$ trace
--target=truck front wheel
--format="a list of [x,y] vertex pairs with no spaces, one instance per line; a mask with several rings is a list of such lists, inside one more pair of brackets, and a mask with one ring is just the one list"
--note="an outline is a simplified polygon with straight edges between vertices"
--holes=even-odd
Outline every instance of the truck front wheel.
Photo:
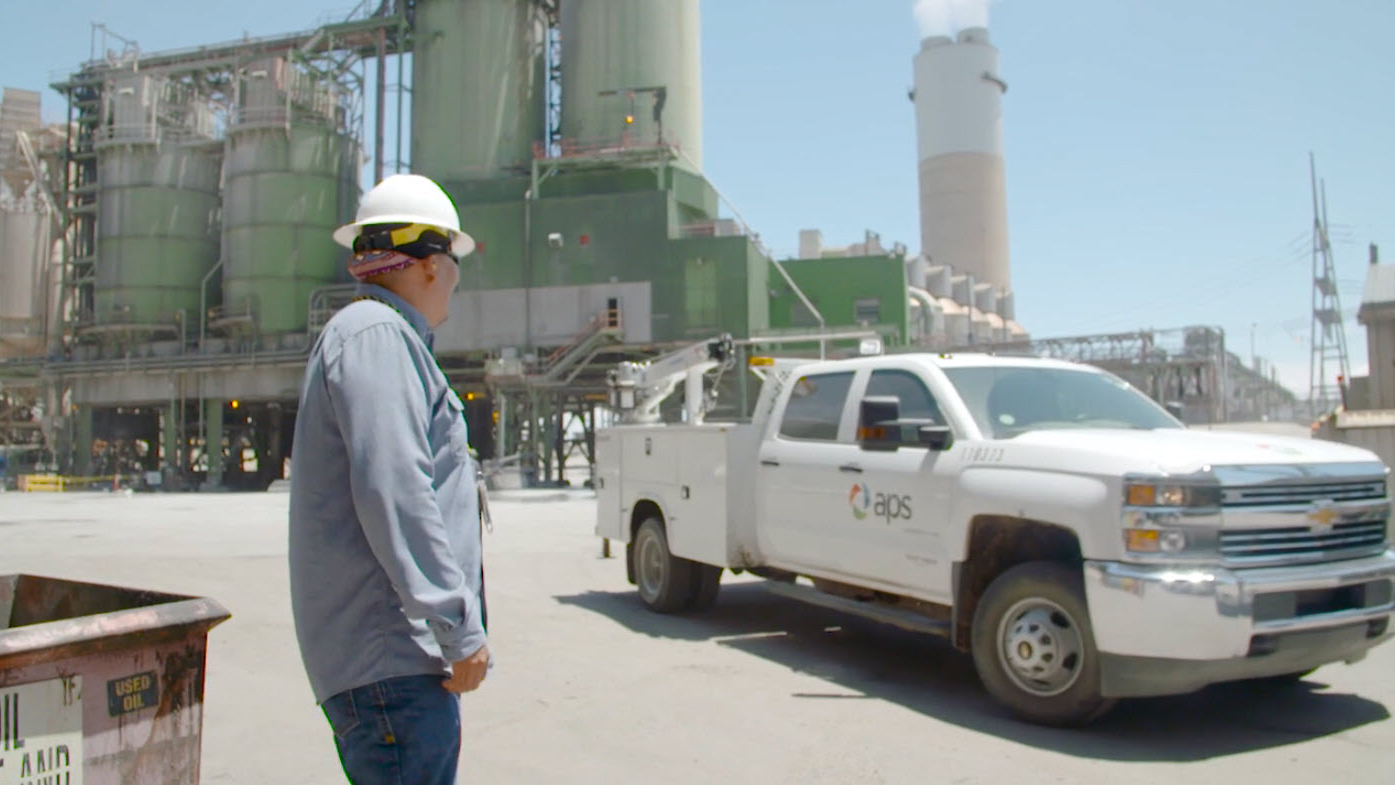
[[670,613],[684,609],[693,598],[695,583],[691,570],[693,565],[688,560],[673,556],[669,550],[663,524],[658,518],[649,518],[641,524],[635,536],[634,547],[635,576],[637,588],[642,601],[652,610],[663,613]]
[[1028,562],[1009,569],[993,581],[979,602],[973,619],[972,651],[977,671],[988,692],[1027,721],[1051,725],[1078,725],[1087,723],[1106,712],[1115,702],[1100,695],[1100,664],[1084,597],[1083,581],[1079,570],[1054,562]]

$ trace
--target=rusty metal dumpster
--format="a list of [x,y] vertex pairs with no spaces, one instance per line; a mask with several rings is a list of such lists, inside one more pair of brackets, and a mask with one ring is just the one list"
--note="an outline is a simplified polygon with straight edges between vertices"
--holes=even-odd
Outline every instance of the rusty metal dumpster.
[[0,575],[0,785],[167,785],[198,784],[207,632],[231,615],[214,600],[27,575]]

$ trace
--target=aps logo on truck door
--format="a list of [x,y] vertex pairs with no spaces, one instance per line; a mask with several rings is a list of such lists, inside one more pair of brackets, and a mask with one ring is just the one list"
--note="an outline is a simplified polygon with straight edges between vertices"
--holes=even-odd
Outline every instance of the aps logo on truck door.
[[904,519],[908,520],[912,518],[912,501],[910,495],[872,493],[866,484],[860,482],[853,485],[849,494],[849,502],[854,518],[858,520],[865,520],[870,513],[888,523],[894,520]]
[[860,483],[855,483],[851,489],[849,497],[849,502],[851,506],[853,516],[859,520],[865,519],[871,506],[871,499],[868,487]]

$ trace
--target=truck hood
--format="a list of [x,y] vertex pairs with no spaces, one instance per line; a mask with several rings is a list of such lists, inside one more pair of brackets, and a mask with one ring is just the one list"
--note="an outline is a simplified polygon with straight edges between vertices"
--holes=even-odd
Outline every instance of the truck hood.
[[1058,453],[1058,459],[1062,453],[1106,459],[1123,472],[1154,472],[1177,474],[1197,472],[1208,466],[1242,466],[1317,463],[1379,463],[1377,456],[1366,450],[1328,441],[1235,432],[1196,431],[1181,429],[1139,430],[1064,429],[1026,432],[1004,443],[1040,455],[1041,449]]

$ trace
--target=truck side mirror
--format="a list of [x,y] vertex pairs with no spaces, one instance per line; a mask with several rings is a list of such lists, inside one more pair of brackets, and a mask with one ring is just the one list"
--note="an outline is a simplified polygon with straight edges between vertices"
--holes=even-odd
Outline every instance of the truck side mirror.
[[948,426],[934,425],[926,425],[918,428],[919,443],[934,451],[947,451],[953,444],[954,440],[952,431]]
[[889,396],[872,396],[864,398],[861,402],[857,438],[861,448],[871,450],[896,450],[901,444],[899,399]]

